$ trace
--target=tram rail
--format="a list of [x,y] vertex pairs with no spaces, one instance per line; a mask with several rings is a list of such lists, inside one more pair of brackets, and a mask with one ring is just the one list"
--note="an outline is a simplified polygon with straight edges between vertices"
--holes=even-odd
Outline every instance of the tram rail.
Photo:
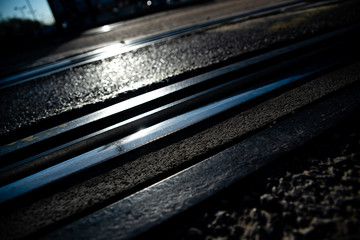
[[[356,39],[346,37],[358,30],[359,26],[352,26],[347,28],[336,31],[311,39],[265,53],[261,55],[223,67],[183,81],[137,96],[133,98],[79,118],[62,124],[25,138],[34,140],[28,141],[20,140],[1,146],[2,163],[0,171],[1,175],[0,202],[5,202],[61,179],[95,166],[116,157],[179,131],[223,112],[294,84],[327,71],[356,57]],[[248,69],[261,69],[253,73]],[[218,84],[220,77],[222,82]]]
[[253,19],[260,18],[265,16],[278,14],[284,12],[293,10],[310,8],[314,6],[318,6],[332,4],[338,2],[339,0],[326,1],[314,3],[301,0],[297,0],[291,2],[268,7],[261,9],[236,15],[185,27],[137,39],[130,39],[122,43],[114,43],[108,46],[93,49],[81,54],[77,54],[55,62],[28,69],[22,69],[18,73],[7,76],[0,79],[0,89],[6,88],[34,80],[38,78],[83,65],[91,63],[145,47],[150,45],[168,40],[172,38],[177,38],[195,31],[234,21],[238,22]]
[[[199,145],[193,148],[189,160],[164,167],[163,172],[151,176],[151,170],[142,180],[136,179],[134,186],[120,188],[105,196],[93,205],[81,202],[91,200],[80,200],[76,206],[88,206],[58,219],[30,231],[30,235],[47,239],[75,238],[80,239],[131,239],[162,223],[237,182],[254,171],[264,167],[278,157],[295,149],[336,124],[360,111],[360,77],[351,73],[358,71],[360,47],[359,23],[334,30],[313,37],[296,41],[250,55],[246,59],[216,68],[211,68],[178,81],[164,84],[159,88],[146,92],[136,93],[130,98],[73,119],[67,119],[50,127],[36,126],[40,131],[11,140],[0,146],[0,209],[6,210],[8,206],[15,209],[20,202],[35,201],[47,194],[57,192],[63,183],[67,186],[81,185],[87,178],[100,178],[111,170],[120,168],[145,156],[149,156],[151,164],[159,164],[150,156],[154,152],[169,151],[170,146],[182,141],[189,141],[188,145],[197,145],[197,136],[205,130],[211,132]],[[237,135],[223,141],[217,135],[227,124],[231,125],[224,134],[249,123],[237,122],[237,117],[245,112],[250,115],[244,121],[265,118]],[[45,74],[52,74],[52,69],[14,80],[11,84],[19,84]],[[279,104],[285,110],[273,113],[260,113],[256,108],[263,104],[262,109]],[[280,7],[261,11],[248,17],[282,11]],[[90,55],[73,66],[99,60]],[[343,80],[328,80],[327,76],[334,74],[338,76],[344,74]],[[175,34],[171,36],[158,36],[148,42],[161,41],[167,37],[179,36]],[[290,7],[307,7],[300,0]],[[206,141],[213,142],[208,151],[197,151],[207,147]],[[84,187],[90,195],[94,187]],[[100,228],[102,232],[101,237],[96,233]],[[176,152],[166,157],[174,157]],[[228,124],[234,120],[236,124]],[[118,172],[126,171],[126,167]]]

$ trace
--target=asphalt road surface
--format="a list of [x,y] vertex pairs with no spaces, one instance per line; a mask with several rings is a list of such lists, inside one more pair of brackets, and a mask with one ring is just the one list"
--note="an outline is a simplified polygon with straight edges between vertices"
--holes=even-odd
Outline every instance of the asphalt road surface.
[[[45,126],[60,123],[137,95],[240,60],[250,56],[359,23],[360,4],[355,1],[307,1],[299,5],[267,14],[238,19],[190,31],[178,37],[168,38],[113,56],[39,77],[21,84],[0,89],[0,135],[2,144],[30,135]],[[304,111],[308,106],[321,109],[346,109],[347,103],[359,101],[354,95],[359,89],[359,62],[355,61],[334,69],[327,73],[263,101],[248,109],[234,110],[201,127],[195,126],[183,134],[176,135],[167,142],[146,150],[124,156],[124,164],[111,164],[99,168],[97,173],[57,185],[31,198],[25,198],[1,209],[0,222],[0,239],[16,239],[45,236],[61,227],[89,214],[219,152],[264,129],[271,129],[280,121]],[[217,199],[203,206],[211,206],[206,210],[200,210],[192,215],[188,213],[164,226],[173,230],[165,236],[183,239],[230,238],[267,238],[304,239],[309,233],[318,238],[319,226],[338,226],[338,232],[348,231],[347,236],[358,236],[354,226],[359,222],[358,211],[353,210],[358,206],[358,181],[349,194],[349,213],[352,219],[338,217],[335,223],[320,215],[314,220],[297,211],[299,202],[294,203],[287,195],[295,194],[291,187],[301,194],[308,178],[316,178],[308,165],[314,164],[323,171],[321,176],[328,179],[329,175],[343,176],[347,182],[356,181],[354,176],[358,176],[358,152],[352,149],[358,148],[358,129],[345,131],[339,126],[333,134],[345,132],[343,138],[355,139],[340,146],[340,153],[330,156],[330,161],[321,156],[319,161],[312,160],[311,154],[301,173],[294,167],[298,162],[286,165],[273,176],[266,175],[257,181],[259,185],[265,184],[271,192],[256,188],[254,196],[245,189],[241,199],[249,207],[244,209],[235,204],[230,193],[225,192],[220,204],[226,210],[217,208]],[[287,4],[293,1],[243,1],[225,0],[214,1],[150,15],[110,25],[110,31],[102,32],[101,28],[92,29],[75,36],[71,36],[27,49],[1,57],[1,68],[6,69],[7,75],[54,62],[72,56],[117,43],[123,44],[154,35],[214,20],[268,8],[281,4]],[[304,193],[304,205],[315,208],[313,201],[330,203],[340,198],[331,195],[336,190],[325,192],[330,197],[313,199]],[[140,237],[159,236],[164,232],[162,226]],[[268,201],[282,209],[282,214],[268,209]],[[347,203],[339,203],[340,208],[328,210],[335,216]],[[194,221],[184,223],[183,217],[190,216]],[[327,116],[320,115],[319,122],[326,122]],[[348,221],[345,227],[339,223],[344,219]],[[282,185],[288,183],[292,186],[287,188]],[[350,149],[344,159],[345,149]],[[296,187],[298,177],[302,182]],[[286,218],[296,223],[286,223]],[[328,99],[323,105],[322,99]],[[289,166],[289,175],[285,172]],[[320,207],[313,211],[321,211]],[[289,126],[295,125],[295,120]]]
[[[184,73],[188,74],[211,66],[218,63],[231,62],[239,55],[281,44],[297,39],[311,36],[358,21],[358,5],[350,2],[327,5],[314,9],[308,9],[254,19],[226,24],[189,33],[189,35],[148,46],[113,57],[46,76],[13,88],[1,89],[0,99],[2,103],[0,111],[0,133],[3,134],[38,122],[42,120],[85,107],[91,107],[115,98],[120,99],[126,98],[126,94],[137,89],[172,81],[181,78]],[[224,6],[224,14],[229,15],[235,12],[237,8],[250,10],[265,6],[261,2],[250,7],[250,2],[246,1],[236,4],[232,1],[224,1],[206,5],[207,14],[213,13],[217,16],[219,7],[214,7],[213,4]],[[181,14],[176,9],[175,13],[182,15],[184,19],[188,19],[186,12],[190,11],[191,16],[204,16],[199,13],[201,6],[186,8]],[[86,35],[66,44],[74,48],[85,45],[80,41],[89,41]],[[145,16],[145,23],[135,19],[134,26],[162,26],[148,20]],[[154,20],[165,23],[174,23],[167,18],[173,15],[160,13]],[[104,33],[115,37],[123,37],[122,28],[118,28],[112,32]],[[161,27],[166,30],[175,28],[175,26]],[[131,30],[132,22],[127,22]],[[101,34],[96,40],[101,41]],[[235,9],[232,13],[230,9]]]

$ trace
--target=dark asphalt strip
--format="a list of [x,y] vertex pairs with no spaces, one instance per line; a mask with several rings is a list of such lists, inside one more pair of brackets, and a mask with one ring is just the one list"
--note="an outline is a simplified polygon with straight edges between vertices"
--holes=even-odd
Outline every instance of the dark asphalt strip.
[[68,160],[29,176],[4,186],[0,188],[0,203],[2,203],[49,184],[109,160],[159,139],[204,120],[210,117],[223,112],[254,99],[265,95],[313,74],[315,72],[307,72],[300,75],[294,76],[257,88],[245,92],[216,102],[194,110],[162,122],[153,126],[146,128],[128,136],[110,144],[100,147]]
[[[41,165],[49,166],[58,162],[60,158],[65,159],[73,156],[81,150],[83,154],[91,147],[95,148],[110,141],[114,136],[125,136],[124,131],[129,134],[135,132],[140,127],[149,126],[149,122],[157,123],[165,119],[165,115],[171,117],[186,111],[186,102],[195,107],[195,100],[210,101],[209,93],[219,95],[224,94],[224,88],[237,89],[243,88],[250,84],[254,84],[268,79],[271,71],[280,71],[290,68],[279,62],[273,67],[265,68],[264,62],[277,62],[276,58],[283,57],[290,54],[299,56],[293,60],[286,60],[285,65],[289,65],[291,61],[301,61],[296,59],[304,58],[298,54],[310,46],[319,44],[323,41],[350,31],[354,31],[354,26],[350,28],[336,31],[311,39],[285,47],[233,64],[206,73],[138,96],[82,117],[41,132],[7,145],[0,146],[0,153],[3,157],[0,171],[1,175],[0,179],[1,183],[10,176],[13,180],[19,173],[19,165],[24,171],[24,165],[35,160],[37,169]],[[181,92],[193,92],[193,88],[202,83],[206,88],[210,86],[209,82],[215,79],[255,65],[263,63],[262,70],[246,76],[228,82],[192,95],[185,97],[174,102],[173,96]],[[127,119],[119,122],[119,117],[125,116],[128,111],[139,112],[132,109],[141,108],[144,112],[139,115],[132,115]],[[317,52],[328,52],[328,45],[322,44],[322,48],[314,46],[311,54],[316,56]],[[333,65],[341,60],[341,56],[334,53],[336,57],[333,63],[329,63],[328,57],[323,65]],[[317,63],[314,69],[318,72],[324,67]],[[37,143],[41,148],[38,153],[36,148],[30,148]],[[45,147],[51,146],[52,142],[57,142],[55,147],[49,149]],[[86,136],[76,134],[85,134],[90,128],[92,132]],[[27,153],[33,154],[25,158],[21,158]],[[9,165],[7,165],[6,159],[10,159]],[[159,114],[161,118],[155,121]],[[113,122],[116,124],[110,125],[105,125]],[[41,144],[42,140],[47,144]],[[65,132],[67,137],[62,136]],[[15,168],[16,170],[8,171]]]
[[[147,148],[139,152],[135,152],[135,156],[129,156],[117,159],[105,169],[100,169],[94,174],[101,174],[88,176],[83,180],[76,178],[64,185],[64,182],[39,191],[39,195],[30,195],[15,201],[10,205],[3,206],[0,218],[0,236],[4,239],[34,238],[54,230],[89,214],[157,182],[221,151],[262,130],[312,103],[321,99],[352,83],[359,80],[359,62],[348,67],[339,69],[331,73],[297,87],[258,104],[248,109],[240,108],[212,120],[208,126],[196,126],[189,131],[180,133],[175,139],[171,137],[166,139],[166,145]],[[120,161],[128,161],[120,165],[115,164]],[[144,150],[149,151],[145,155]]]
[[278,157],[302,145],[329,128],[360,110],[359,84],[355,84],[352,88],[348,88],[323,101],[317,102],[310,107],[243,141],[197,164],[115,203],[68,225],[48,235],[42,239],[129,239],[142,233],[208,198],[223,189],[240,180],[249,174],[263,167]]
[[142,48],[158,42],[164,41],[171,38],[179,37],[192,31],[194,31],[211,26],[213,26],[236,20],[248,20],[273,14],[277,14],[296,7],[304,7],[304,5],[309,4],[305,1],[294,1],[292,2],[278,5],[233,16],[187,27],[140,39],[127,43],[121,43],[101,48],[70,58],[40,67],[26,71],[7,77],[0,79],[0,89],[2,89],[23,83],[44,76],[65,70],[111,57],[127,52]]
[[[349,10],[348,9],[358,9],[348,2],[343,4],[316,9],[309,9],[305,11],[295,11],[238,23],[236,21],[229,24],[225,24],[168,41],[94,63],[75,68],[2,90],[1,100],[4,104],[1,112],[2,126],[1,130],[5,138],[14,141],[45,129],[90,112],[115,103],[120,100],[133,96],[138,92],[145,92],[170,83],[178,81],[192,75],[244,58],[243,53],[249,56],[254,56],[254,51],[265,52],[267,48],[273,49],[277,46],[283,46],[288,43],[323,33],[330,29],[334,29],[350,24],[355,19],[343,22],[341,16],[356,16],[356,10]],[[298,26],[288,25],[294,19],[308,13],[312,16]],[[271,26],[278,27],[277,21],[283,22],[288,30],[275,29]],[[322,25],[326,19],[326,26]],[[190,42],[192,47],[188,47]]]
[[[288,76],[277,81],[242,92],[233,96],[218,100],[214,102],[153,125],[142,130],[129,135],[114,142],[101,146],[40,171],[8,184],[0,187],[0,203],[6,202],[14,198],[25,194],[59,180],[98,165],[116,157],[179,131],[197,123],[235,107],[280,89],[291,84],[308,77],[321,72],[340,63],[342,58],[338,57],[338,59],[327,62],[326,60],[324,65],[317,63],[315,69],[313,67],[299,73]],[[235,88],[231,82],[226,84],[221,85],[207,91],[214,92],[218,96],[218,91],[223,92],[227,88]],[[311,57],[315,52],[311,52]],[[240,80],[234,80],[241,82],[241,77]]]

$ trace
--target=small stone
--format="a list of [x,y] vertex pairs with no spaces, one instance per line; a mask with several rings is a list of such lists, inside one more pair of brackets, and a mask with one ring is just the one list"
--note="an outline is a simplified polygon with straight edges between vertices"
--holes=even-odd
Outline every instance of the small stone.
[[301,230],[299,232],[306,238],[312,237],[310,236],[313,235],[315,231],[315,228],[311,226],[306,228],[300,229]]
[[352,170],[348,170],[350,171],[345,172],[343,176],[341,177],[341,181],[345,183],[352,183],[352,182],[356,183],[357,180],[354,176],[353,178],[353,174]]
[[257,220],[261,214],[260,210],[256,208],[252,208],[254,209],[251,209],[250,214],[249,212],[250,217],[254,219],[255,220]]
[[272,195],[273,194],[265,194],[260,197],[260,203],[263,209],[267,210],[270,212],[280,212],[282,209],[282,207],[277,198]]
[[236,223],[236,219],[229,213],[225,211],[218,211],[215,216],[214,224],[223,226],[228,225],[234,224]]
[[287,170],[285,177],[286,180],[290,180],[292,177],[292,173],[291,173],[288,171]]
[[336,170],[333,166],[329,166],[328,169],[328,174],[331,178],[335,178],[338,174],[338,170],[337,172]]
[[336,164],[340,164],[346,161],[347,160],[349,159],[345,156],[341,156],[343,157],[337,157],[333,159],[333,162]]
[[289,204],[288,201],[287,201],[283,199],[283,200],[280,201],[280,205],[281,204],[283,209],[288,209]]
[[250,217],[252,218],[253,222],[256,222],[262,225],[265,225],[267,220],[266,221],[266,217],[262,214],[260,210],[256,208],[253,208],[250,212]]
[[307,178],[307,176],[305,174],[301,173],[299,174],[297,174],[293,175],[292,180],[293,185],[295,185],[295,186],[304,184]]
[[316,193],[318,189],[319,188],[317,183],[314,181],[310,179],[308,179],[304,187],[304,190],[308,192],[314,192]]
[[279,187],[279,188],[275,186],[273,186],[271,190],[272,192],[273,193],[279,196],[283,196],[284,192],[284,190]]
[[285,193],[285,197],[287,197],[284,199],[289,200],[298,199],[300,195],[301,194],[299,190],[295,188],[294,188],[289,191]]
[[278,189],[280,190],[281,189],[282,191],[286,191],[290,189],[291,187],[290,183],[287,181],[283,179],[285,178],[280,178],[279,181]]

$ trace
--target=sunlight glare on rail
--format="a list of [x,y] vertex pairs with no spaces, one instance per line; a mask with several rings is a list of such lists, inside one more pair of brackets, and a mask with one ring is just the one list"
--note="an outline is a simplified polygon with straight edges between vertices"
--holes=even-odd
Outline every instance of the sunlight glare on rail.
[[101,27],[101,29],[103,33],[108,32],[112,29],[111,28],[109,25],[105,25]]

